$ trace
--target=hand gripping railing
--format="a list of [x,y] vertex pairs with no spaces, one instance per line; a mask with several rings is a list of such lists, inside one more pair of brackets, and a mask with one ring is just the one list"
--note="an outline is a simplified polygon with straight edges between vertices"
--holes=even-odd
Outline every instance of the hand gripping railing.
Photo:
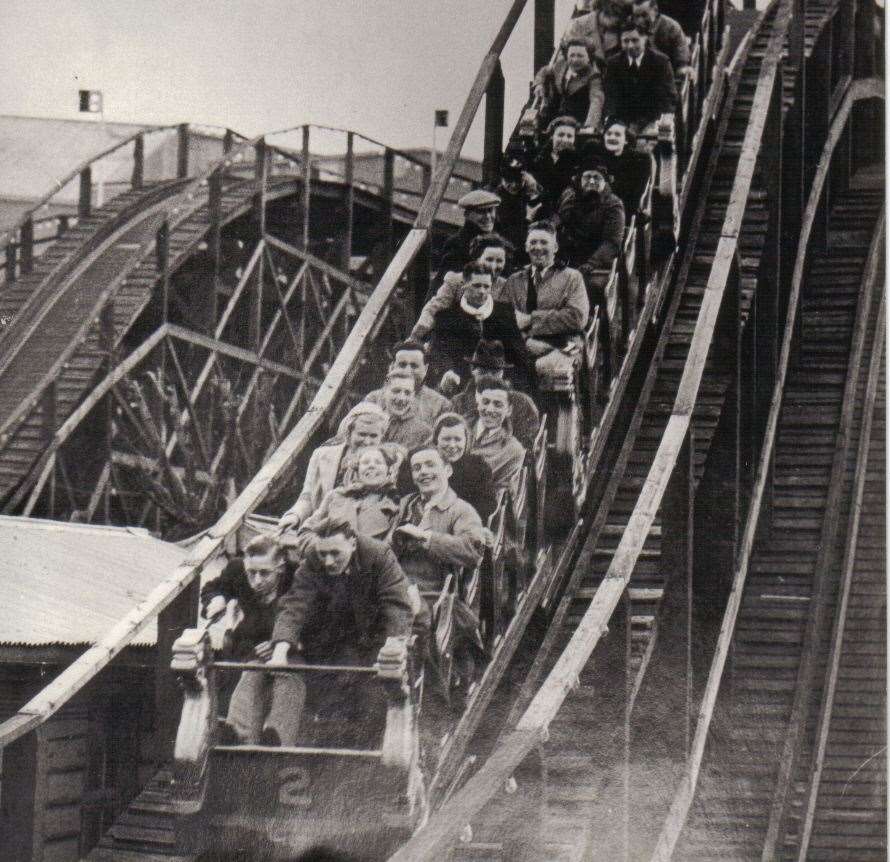
[[[442,159],[438,165],[412,228],[394,256],[362,311],[329,373],[306,412],[267,462],[236,499],[226,513],[196,546],[190,559],[179,566],[141,602],[51,683],[0,726],[0,748],[4,747],[40,725],[55,713],[91,680],[156,616],[167,607],[198,578],[204,566],[220,552],[225,541],[269,494],[276,480],[283,475],[310,444],[315,433],[323,424],[356,370],[359,358],[368,347],[379,318],[385,311],[402,276],[427,239],[438,207],[443,198],[450,177],[490,79],[499,63],[499,57],[526,4],[526,0],[514,0],[478,71]],[[209,179],[215,167],[190,184],[186,197]],[[167,215],[172,218],[181,215],[182,203],[177,206],[171,203]],[[257,138],[238,147],[235,152],[245,152],[263,139]]]

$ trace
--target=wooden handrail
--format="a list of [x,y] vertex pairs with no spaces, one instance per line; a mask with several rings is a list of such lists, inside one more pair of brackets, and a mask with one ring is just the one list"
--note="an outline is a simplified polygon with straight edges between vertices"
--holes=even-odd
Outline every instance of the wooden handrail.
[[662,500],[691,425],[692,413],[716,328],[718,314],[738,249],[740,232],[765,127],[767,111],[775,85],[793,0],[772,0],[780,5],[780,11],[763,60],[750,118],[717,249],[671,415],[639,497],[604,578],[570,640],[514,729],[503,737],[483,767],[431,819],[428,824],[392,856],[388,862],[431,862],[441,857],[462,827],[480,810],[536,745],[546,740],[549,726],[579,677],[601,637],[608,631],[608,624],[628,584]]
[[[228,535],[237,530],[243,521],[268,495],[275,482],[305,450],[352,378],[379,317],[388,305],[403,274],[425,242],[437,208],[443,197],[451,171],[459,155],[500,53],[528,0],[514,0],[502,25],[483,61],[414,224],[386,269],[355,323],[339,354],[309,407],[288,435],[225,513],[193,550],[191,558],[179,566],[144,599],[54,680],[0,726],[0,749],[38,726],[55,713],[103,669],[149,621],[164,609],[199,576],[204,566],[220,552]],[[197,188],[218,167],[219,162],[190,184],[189,189]],[[235,154],[253,147],[263,135],[236,148]],[[179,207],[171,207],[164,217],[179,213]],[[234,155],[231,151],[221,162],[229,164]]]
[[0,234],[0,245],[17,233],[34,214],[44,206],[70,182],[77,178],[83,170],[123,147],[146,135],[164,131],[171,131],[177,128],[177,124],[144,128],[123,139],[99,153],[81,162],[60,180],[56,181],[52,189],[44,194],[39,201],[23,213],[15,224]]
[[[749,514],[740,544],[740,552],[729,597],[698,716],[695,735],[683,779],[677,792],[653,853],[652,862],[669,862],[692,803],[719,688],[729,651],[742,598],[776,437],[783,393],[791,352],[809,238],[814,224],[821,192],[827,177],[832,153],[844,127],[836,122],[831,128],[818,165],[811,194],[804,214],[788,303],[788,308],[775,385],[749,508]],[[882,96],[883,84],[874,78],[854,83],[849,97],[853,100]]]

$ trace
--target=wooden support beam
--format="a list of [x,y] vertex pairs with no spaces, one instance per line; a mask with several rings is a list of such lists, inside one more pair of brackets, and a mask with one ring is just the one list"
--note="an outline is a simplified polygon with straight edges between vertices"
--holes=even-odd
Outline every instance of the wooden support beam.
[[341,230],[342,228],[340,250],[338,255],[340,268],[347,274],[351,271],[354,221],[354,169],[355,165],[354,152],[354,133],[350,131],[347,135],[347,147],[345,161],[345,172],[343,192]]
[[534,7],[534,36],[533,59],[533,74],[549,63],[554,52],[555,44],[555,0],[535,0]]
[[500,61],[498,61],[493,72],[486,91],[485,102],[485,121],[483,171],[483,183],[492,188],[500,181],[500,162],[503,145],[504,115],[504,94],[505,90],[504,77]]
[[221,341],[176,325],[167,325],[167,332],[170,336],[217,353],[231,357],[252,365],[256,365],[272,372],[284,375],[299,381],[305,379],[305,375],[301,372],[283,364],[259,357],[256,353]]
[[138,135],[134,141],[133,162],[133,168],[131,178],[131,185],[133,189],[142,189],[144,181],[144,158],[145,154],[144,135]]
[[17,278],[17,245],[13,242],[8,242],[4,248],[5,258],[4,260],[5,274],[7,284],[11,284],[15,282]]
[[19,241],[20,249],[20,272],[23,274],[29,274],[33,271],[34,251],[34,224],[33,219],[29,217],[25,220],[20,229],[20,237]]
[[166,324],[169,318],[170,282],[169,257],[169,223],[165,220],[158,229],[156,236],[155,248],[156,256],[156,268],[158,276],[158,287],[161,297],[161,323]]
[[189,173],[189,138],[190,140],[189,126],[186,122],[177,126],[177,177],[183,179],[187,177]]
[[[255,173],[256,192],[254,198],[254,221],[258,238],[261,244],[266,232],[266,213],[268,182],[269,152],[264,139],[260,139],[256,145],[255,152],[256,156]],[[248,326],[249,330],[249,342],[253,350],[258,352],[263,339],[263,314],[265,286],[265,257],[262,253],[257,259],[253,281],[253,289],[249,294],[250,310]],[[273,279],[275,273],[269,273]]]
[[207,243],[208,247],[207,252],[210,259],[210,276],[212,283],[210,294],[210,319],[216,322],[218,315],[218,295],[220,283],[221,258],[222,208],[222,174],[220,170],[214,170],[208,178],[208,211],[210,226],[208,233]]
[[302,190],[301,194],[302,212],[302,246],[305,251],[309,251],[310,237],[311,193],[311,182],[312,178],[310,140],[310,128],[308,124],[302,127]]
[[383,199],[384,204],[383,223],[384,230],[383,239],[383,247],[386,260],[391,256],[393,247],[393,218],[394,196],[394,171],[395,153],[391,148],[386,148],[384,154],[384,162]]
[[78,218],[83,219],[88,218],[91,214],[92,204],[92,169],[90,165],[86,165],[81,171],[79,175]]

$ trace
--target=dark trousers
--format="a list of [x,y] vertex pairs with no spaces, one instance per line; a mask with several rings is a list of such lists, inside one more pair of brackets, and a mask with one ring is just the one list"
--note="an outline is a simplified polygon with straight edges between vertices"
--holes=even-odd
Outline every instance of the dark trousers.
[[[307,696],[307,686],[311,688],[316,707],[325,713],[342,720],[355,722],[360,728],[362,737],[372,736],[384,727],[386,712],[386,696],[383,687],[375,676],[314,672],[310,674],[272,674],[271,702],[265,726],[276,730],[283,746],[296,746]],[[376,655],[344,643],[334,651],[325,651],[325,662],[317,661],[310,657],[297,656],[292,663],[335,664],[367,666],[375,661]]]

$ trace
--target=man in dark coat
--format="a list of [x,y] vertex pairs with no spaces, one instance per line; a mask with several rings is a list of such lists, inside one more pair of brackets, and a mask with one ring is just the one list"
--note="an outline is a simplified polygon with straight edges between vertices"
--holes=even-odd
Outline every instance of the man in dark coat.
[[646,34],[641,32],[637,24],[630,20],[621,27],[622,54],[612,59],[607,65],[604,115],[623,119],[635,135],[666,113],[673,113],[678,98],[673,70],[667,57],[647,45],[648,40]]
[[597,128],[600,124],[604,97],[601,74],[595,59],[593,45],[581,37],[575,37],[562,42],[560,49],[564,62],[543,67],[536,77],[536,83],[542,87],[545,108],[542,123],[556,116],[573,116],[581,127]]
[[506,360],[513,368],[513,377],[526,391],[530,386],[533,370],[523,337],[518,327],[514,306],[509,302],[492,299],[492,277],[487,268],[479,262],[472,262],[463,269],[464,281],[462,294],[457,304],[436,313],[430,354],[434,368],[440,375],[450,370],[462,377],[468,376],[470,359],[481,339],[499,341],[503,346]]
[[[208,621],[221,617],[232,601],[237,602],[237,616],[241,618],[232,632],[231,652],[236,660],[245,661],[267,660],[273,654],[271,638],[277,610],[277,601],[291,586],[294,568],[287,560],[284,549],[270,536],[260,535],[249,541],[243,558],[233,558],[219,576],[206,582],[201,590],[202,614]],[[257,672],[243,672],[231,696],[226,721],[230,733],[242,742],[255,744],[259,741],[268,701],[271,677]]]
[[602,304],[602,272],[608,272],[622,245],[625,223],[624,205],[608,186],[611,178],[603,161],[593,156],[578,174],[572,187],[566,190],[560,200],[557,215],[560,247],[568,264],[581,272],[585,279],[591,305]]
[[685,76],[690,72],[690,53],[688,41],[681,25],[672,17],[662,14],[659,8],[659,0],[634,0],[633,15],[635,22],[647,35],[651,46],[669,58],[676,77]]
[[[294,577],[289,591],[282,596],[271,640],[275,643],[269,666],[300,662],[367,665],[373,664],[380,648],[391,638],[406,638],[411,629],[412,609],[408,582],[391,549],[382,542],[356,534],[347,519],[332,517],[315,526],[315,537]],[[306,694],[306,685],[300,673],[275,676],[271,706],[262,739],[269,744],[295,745]],[[322,678],[313,673],[314,688],[334,699],[340,715],[354,714],[357,719],[374,724],[385,715],[383,691],[377,680],[361,678],[365,684],[333,674]]]
[[437,263],[435,283],[440,283],[447,272],[460,272],[469,259],[471,242],[479,235],[494,232],[500,198],[492,192],[482,189],[477,189],[462,196],[457,203],[464,211],[464,223],[460,230],[446,241]]

